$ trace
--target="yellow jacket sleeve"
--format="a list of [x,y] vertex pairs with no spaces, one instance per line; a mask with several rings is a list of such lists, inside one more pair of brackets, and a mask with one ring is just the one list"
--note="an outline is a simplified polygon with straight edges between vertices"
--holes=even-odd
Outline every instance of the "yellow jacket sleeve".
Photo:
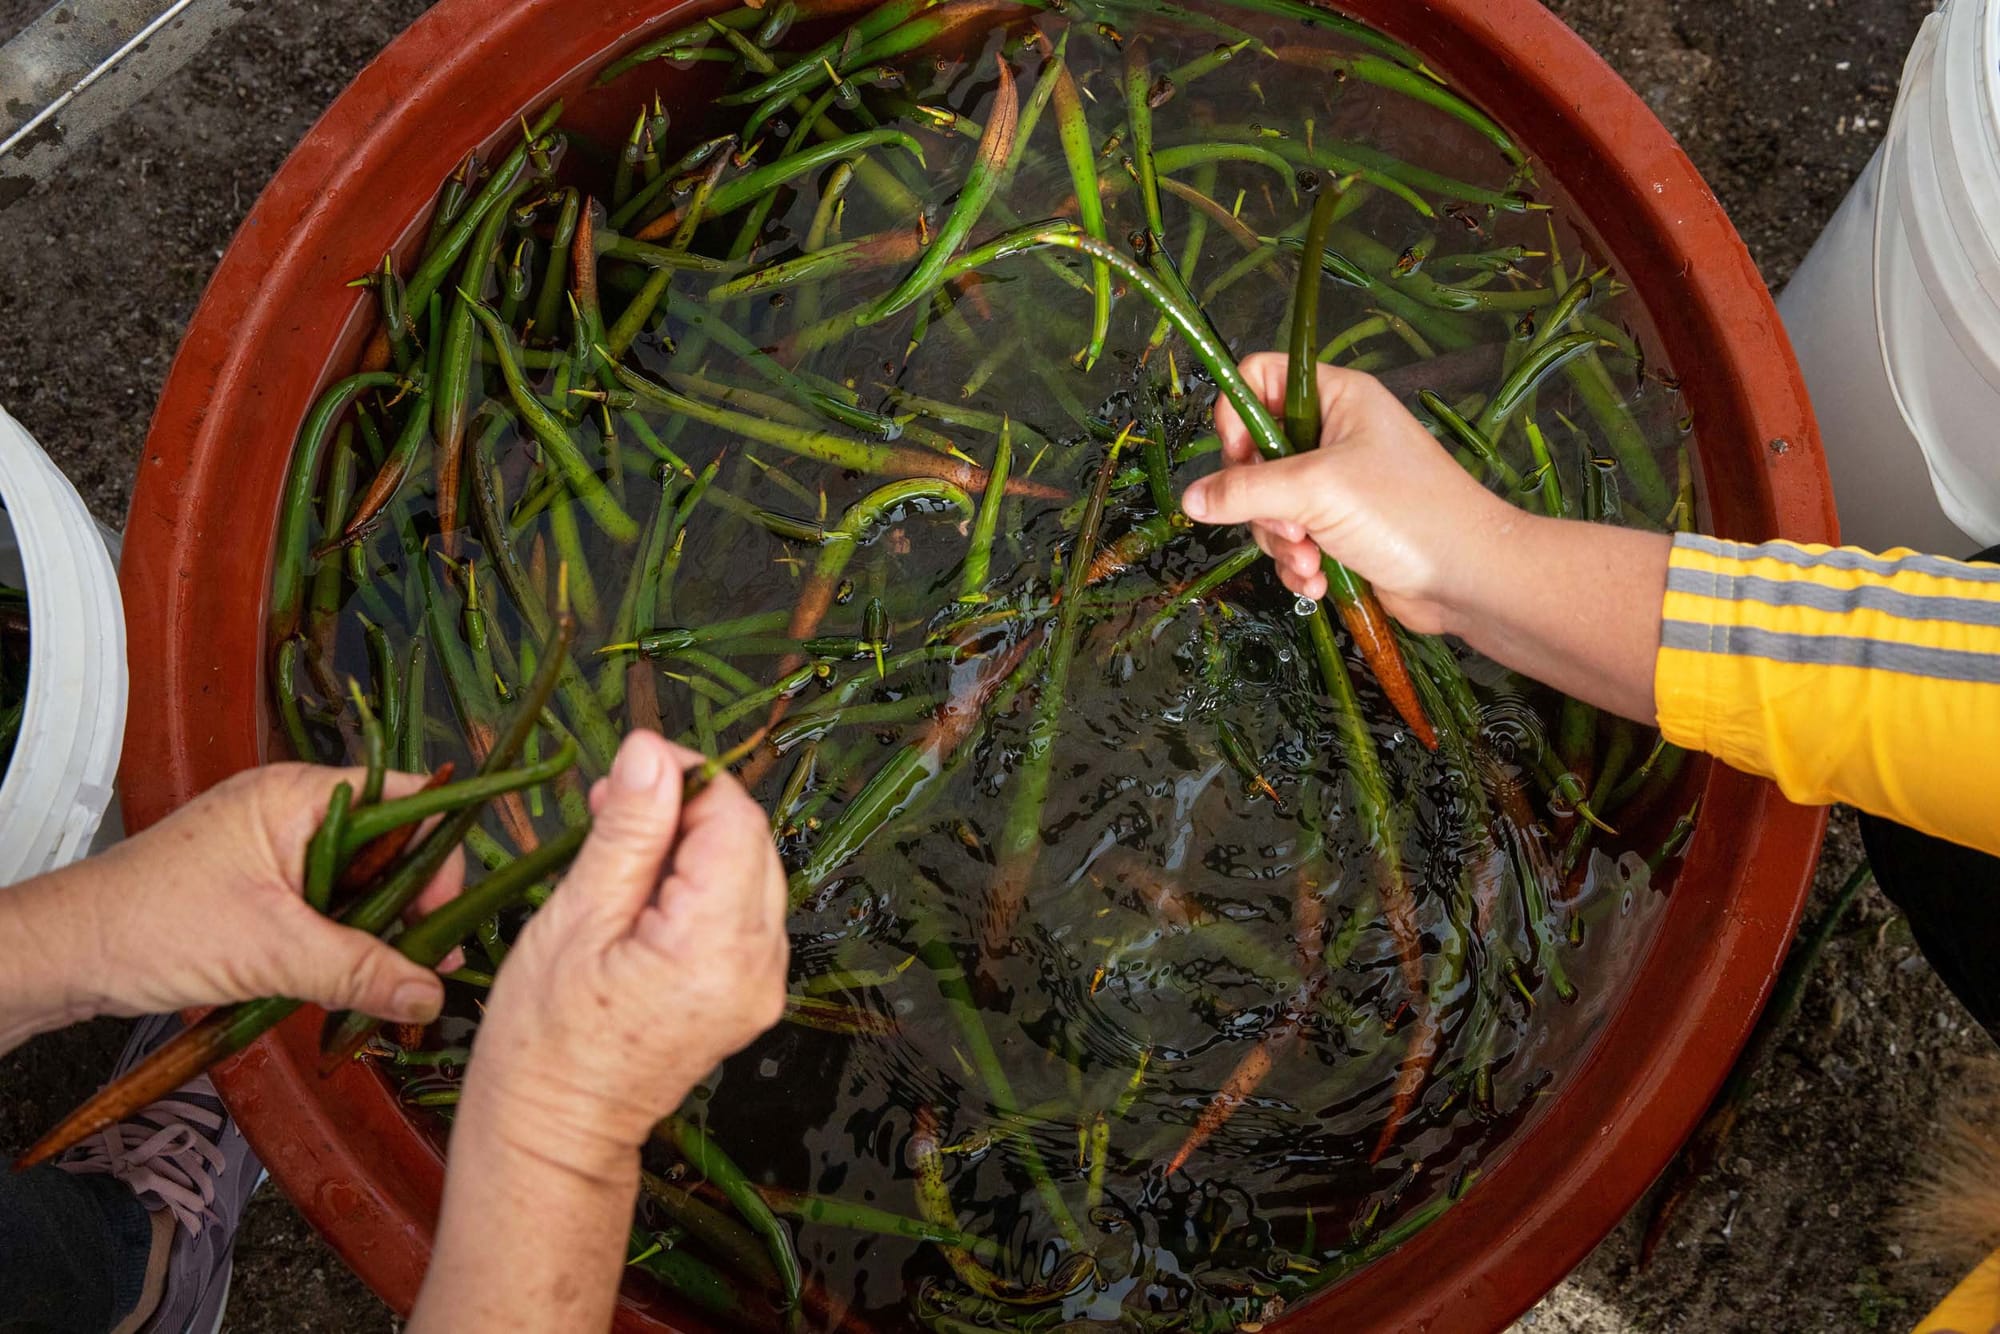
[[1932,834],[1991,853],[2000,853],[2000,566],[1958,562],[1897,550],[1882,555],[1781,542],[1750,546],[1685,533],[1676,538],[1670,562],[1654,688],[1661,731],[1677,745],[1714,754],[1737,768],[1773,778],[1788,797],[1803,804],[1845,802]]
[[2000,1253],[1991,1257],[1962,1282],[1915,1330],[1913,1334],[1987,1334],[2000,1329]]

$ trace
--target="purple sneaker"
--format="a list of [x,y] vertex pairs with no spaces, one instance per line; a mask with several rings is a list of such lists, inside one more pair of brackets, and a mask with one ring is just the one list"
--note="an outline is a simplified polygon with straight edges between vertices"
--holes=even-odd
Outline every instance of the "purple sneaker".
[[[128,1186],[150,1212],[167,1211],[176,1223],[160,1304],[141,1328],[147,1334],[214,1334],[220,1327],[230,1282],[232,1242],[247,1202],[266,1175],[205,1075],[73,1148],[54,1165],[77,1175],[108,1174]],[[184,1028],[177,1014],[146,1016],[137,1023],[113,1074],[119,1076]]]

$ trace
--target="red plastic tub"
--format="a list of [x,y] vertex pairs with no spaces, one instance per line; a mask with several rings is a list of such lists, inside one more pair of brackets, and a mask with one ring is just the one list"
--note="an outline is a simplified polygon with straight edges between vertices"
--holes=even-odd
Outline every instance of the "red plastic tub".
[[[343,285],[378,262],[466,151],[641,36],[678,23],[684,1],[441,0],[358,77],[279,170],[224,256],[184,341],[152,429],[129,519],[123,568],[135,701],[122,772],[127,820],[141,828],[221,779],[266,757],[265,607],[275,511],[295,427],[323,380],[352,362],[367,326],[366,298]],[[1748,1033],[1785,949],[1809,885],[1825,814],[1788,805],[1772,787],[1713,765],[1708,771],[1702,821],[1640,971],[1590,1049],[1532,1125],[1457,1207],[1405,1246],[1280,1322],[1288,1330],[1498,1330],[1555,1284],[1622,1217],[1686,1137]],[[1728,537],[1833,541],[1835,518],[1807,396],[1766,288],[1734,230],[1686,157],[1634,93],[1579,39],[1532,0],[1343,0],[1342,8],[1402,39],[1505,122],[1579,208],[1652,314],[1700,428],[1702,478],[1716,531]],[[426,1264],[442,1185],[441,1158],[374,1073],[356,1064],[324,1082],[313,1071],[318,1012],[308,1011],[218,1072],[217,1081],[273,1175],[348,1263],[396,1309],[408,1311]],[[701,1327],[627,1302],[620,1330]]]

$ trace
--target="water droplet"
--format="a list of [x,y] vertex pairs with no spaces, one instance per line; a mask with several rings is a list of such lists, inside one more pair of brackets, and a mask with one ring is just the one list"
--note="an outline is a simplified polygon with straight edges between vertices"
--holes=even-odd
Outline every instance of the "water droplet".
[[1318,605],[1316,601],[1300,595],[1296,600],[1293,610],[1295,616],[1308,617],[1316,612]]

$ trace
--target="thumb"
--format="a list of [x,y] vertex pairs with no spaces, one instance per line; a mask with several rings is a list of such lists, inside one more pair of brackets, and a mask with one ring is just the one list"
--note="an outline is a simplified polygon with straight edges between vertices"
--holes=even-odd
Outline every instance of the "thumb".
[[680,824],[683,769],[676,749],[657,733],[641,730],[625,737],[607,777],[592,794],[593,825],[556,898],[569,904],[568,910],[608,918],[624,931],[653,898]]
[[1319,460],[1306,454],[1244,466],[1232,467],[1196,480],[1186,488],[1182,507],[1192,519],[1214,525],[1240,524],[1255,522],[1293,522],[1309,530],[1315,526],[1311,519],[1322,507],[1317,492],[1325,483],[1311,474]]
[[413,962],[382,941],[309,911],[302,913],[292,942],[290,974],[283,991],[331,1010],[352,1009],[378,1019],[400,1023],[429,1023],[439,1015],[444,999],[443,985],[435,972]]

